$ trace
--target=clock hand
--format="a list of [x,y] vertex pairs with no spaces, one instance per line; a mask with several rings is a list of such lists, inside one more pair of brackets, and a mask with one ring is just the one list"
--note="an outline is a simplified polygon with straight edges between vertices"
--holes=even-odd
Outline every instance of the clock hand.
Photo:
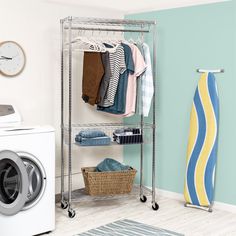
[[3,56],[2,55],[0,59],[3,60],[12,60],[12,58]]

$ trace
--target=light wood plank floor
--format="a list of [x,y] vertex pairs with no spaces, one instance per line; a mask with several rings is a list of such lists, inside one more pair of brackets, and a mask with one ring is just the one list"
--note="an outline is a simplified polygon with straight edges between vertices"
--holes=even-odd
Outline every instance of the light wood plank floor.
[[151,205],[148,198],[147,203],[140,203],[139,199],[133,197],[129,197],[124,200],[120,199],[116,200],[91,202],[73,203],[77,213],[76,217],[73,219],[68,218],[67,214],[67,210],[62,210],[57,204],[56,211],[56,230],[48,235],[53,236],[71,236],[108,223],[121,219],[129,219],[166,229],[185,234],[187,236],[236,236],[236,214],[231,213],[219,210],[213,210],[213,214],[200,210],[183,207],[183,202],[159,197],[158,202],[161,208],[156,212],[151,209]]

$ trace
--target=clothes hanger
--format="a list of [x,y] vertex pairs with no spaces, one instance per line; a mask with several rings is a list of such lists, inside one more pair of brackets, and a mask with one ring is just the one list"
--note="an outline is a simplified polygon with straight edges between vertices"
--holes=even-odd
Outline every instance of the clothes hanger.
[[93,41],[92,43],[86,36],[78,36],[78,38],[77,36],[73,42],[74,43],[76,43],[76,45],[78,48],[79,49],[92,50],[92,51],[96,50],[96,46],[95,48]]
[[133,44],[135,44],[136,43],[134,39],[132,38],[132,34],[131,32],[131,36],[129,40],[128,41]]
[[142,44],[144,43],[143,32],[140,38],[140,35],[139,35],[137,40],[136,43],[137,44],[143,45]]
[[101,50],[101,48],[98,43],[94,37],[94,31],[92,31],[92,35],[90,36],[89,40],[93,46],[95,50],[93,51],[100,52]]
[[93,36],[91,37],[80,37],[76,39],[80,49],[84,49],[84,51],[99,52],[106,52],[106,49],[104,45],[97,40],[98,39],[93,37]]
[[101,31],[99,31],[99,37],[96,38],[96,42],[99,46],[101,48],[104,50],[106,50],[106,48],[104,44],[102,43],[104,43],[104,39],[102,38],[101,37]]
[[103,46],[105,45],[101,43],[98,38],[91,37],[91,39],[90,39],[93,43],[94,47],[95,47],[97,52],[105,52],[106,50],[105,46]]

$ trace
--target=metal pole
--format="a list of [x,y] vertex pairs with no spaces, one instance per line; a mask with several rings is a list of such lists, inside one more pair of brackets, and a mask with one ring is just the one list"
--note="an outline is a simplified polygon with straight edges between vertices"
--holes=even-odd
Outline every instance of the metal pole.
[[[140,146],[140,198],[143,198],[144,193],[143,192],[143,158],[144,152],[143,141]],[[142,88],[143,82],[142,78],[140,78],[141,80],[141,84],[140,89],[142,90],[138,92],[140,92],[139,96],[141,96],[141,130],[143,136],[144,134],[143,125],[144,121],[143,112],[143,99]],[[143,42],[143,32],[142,34],[142,44]],[[141,27],[143,30],[143,25]]]
[[200,73],[224,73],[225,72],[224,69],[209,70],[203,69],[197,69],[197,72]]
[[153,143],[152,162],[152,204],[155,204],[156,198],[156,190],[155,192],[156,186],[156,146],[156,49],[157,51],[156,45],[157,41],[156,34],[156,25],[157,24],[153,25],[153,84],[154,88],[153,101]]
[[69,108],[68,121],[68,133],[69,137],[68,154],[68,177],[68,211],[72,210],[71,209],[71,201],[72,183],[72,145],[71,141],[72,131],[72,47],[71,43],[72,37],[72,29],[71,31],[72,23],[72,17],[69,17],[69,36],[68,34],[69,38],[69,105],[68,110]]
[[[89,28],[85,27],[72,27],[71,30],[76,30],[91,31],[101,31],[116,32],[131,32],[142,33],[140,32],[145,33],[149,33],[149,30],[143,30],[145,29],[140,30],[136,29],[124,29],[108,28],[95,28],[87,27]],[[63,28],[66,29],[64,30],[68,30],[70,28],[67,26]]]
[[64,52],[63,54],[64,48],[64,37],[63,22],[62,19],[60,22],[61,26],[61,203],[65,202],[64,201]]

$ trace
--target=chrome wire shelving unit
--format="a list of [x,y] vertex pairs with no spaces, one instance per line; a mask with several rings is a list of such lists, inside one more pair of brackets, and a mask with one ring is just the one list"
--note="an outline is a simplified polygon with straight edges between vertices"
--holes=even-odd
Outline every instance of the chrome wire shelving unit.
[[[156,31],[156,21],[128,20],[111,19],[91,18],[68,17],[60,20],[61,28],[61,206],[64,210],[68,208],[68,217],[73,218],[76,213],[72,207],[72,203],[75,199],[72,195],[72,146],[75,145],[74,138],[76,133],[82,130],[93,129],[98,128],[104,131],[108,136],[112,137],[112,133],[116,128],[134,127],[139,128],[142,132],[144,138],[143,142],[139,143],[140,147],[140,173],[139,194],[141,202],[147,202],[146,191],[150,192],[152,196],[152,206],[153,210],[158,210],[159,206],[156,201],[156,148],[156,106],[155,102],[156,88],[155,84],[156,78],[156,48],[157,44]],[[73,51],[75,50],[74,45],[74,35],[78,36],[82,32],[108,32],[114,33],[118,32],[129,33],[139,33],[143,38],[144,34],[150,34],[152,39],[152,62],[153,76],[154,90],[151,123],[144,123],[144,116],[140,114],[140,118],[139,122],[130,124],[122,123],[100,123],[86,124],[78,123],[74,124],[72,121],[73,101],[73,69]],[[146,188],[143,183],[144,149],[144,144],[146,143],[152,143],[152,165],[151,169],[152,175],[152,185],[151,190]],[[68,193],[65,192],[65,155],[68,159]],[[65,113],[67,113],[67,121],[65,118]],[[112,142],[112,146],[116,143]],[[67,144],[67,148],[63,147]],[[77,202],[80,200],[78,196]],[[66,65],[69,68],[66,70]],[[64,62],[67,60],[68,64]]]

